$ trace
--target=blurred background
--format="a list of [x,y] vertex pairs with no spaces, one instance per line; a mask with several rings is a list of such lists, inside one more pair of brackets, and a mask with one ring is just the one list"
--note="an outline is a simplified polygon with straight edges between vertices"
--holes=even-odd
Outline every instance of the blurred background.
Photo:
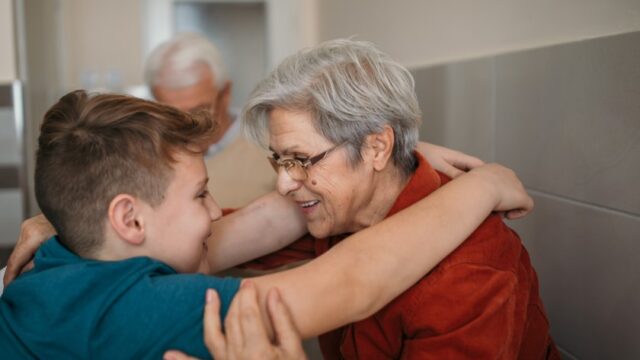
[[554,337],[566,359],[640,359],[640,167],[640,0],[482,0],[401,0],[199,0],[0,0],[0,265],[4,265],[24,218],[39,213],[32,191],[33,162],[39,123],[44,113],[63,93],[79,88],[149,96],[143,82],[143,61],[153,47],[181,31],[195,31],[205,35],[220,49],[233,81],[233,107],[241,107],[254,85],[281,59],[301,48],[343,36],[370,41],[412,70],[423,113],[421,138],[509,166],[517,172],[536,201],[536,211],[524,220],[511,223],[527,245],[537,270]]

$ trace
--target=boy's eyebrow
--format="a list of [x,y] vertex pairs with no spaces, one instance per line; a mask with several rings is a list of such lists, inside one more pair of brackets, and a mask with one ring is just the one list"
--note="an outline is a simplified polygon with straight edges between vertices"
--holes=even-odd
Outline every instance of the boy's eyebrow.
[[197,183],[197,187],[200,188],[202,188],[206,186],[209,180],[209,177],[206,177],[206,178]]

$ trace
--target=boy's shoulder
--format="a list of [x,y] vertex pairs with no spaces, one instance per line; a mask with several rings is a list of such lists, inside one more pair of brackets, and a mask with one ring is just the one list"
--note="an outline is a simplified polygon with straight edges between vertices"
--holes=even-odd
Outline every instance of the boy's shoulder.
[[[161,355],[169,346],[196,349],[195,354],[206,351],[202,343],[201,326],[206,289],[213,288],[220,294],[223,316],[240,285],[240,280],[233,278],[220,278],[198,274],[178,274],[168,266],[151,258],[141,257],[109,262],[85,259],[66,253],[55,244],[49,244],[36,260],[36,267],[30,272],[22,275],[6,288],[0,307],[1,319],[29,350],[45,358],[54,358],[60,353],[51,353],[50,349],[58,349],[67,355],[74,354],[81,358],[94,353],[107,353],[117,357],[146,354],[142,350]],[[44,344],[40,339],[47,339]]]
[[[487,217],[461,245],[442,261],[438,265],[432,272],[441,271],[452,266],[463,264],[469,264],[493,267],[497,270],[511,271],[516,269],[524,252],[526,251],[517,233],[506,225],[500,215],[494,213]],[[452,179],[442,173],[438,172],[441,177],[441,187]]]

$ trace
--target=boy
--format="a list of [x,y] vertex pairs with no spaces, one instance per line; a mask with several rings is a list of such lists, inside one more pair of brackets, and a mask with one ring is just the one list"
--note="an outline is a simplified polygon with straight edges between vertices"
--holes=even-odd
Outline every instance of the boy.
[[[208,357],[202,338],[202,296],[207,288],[214,288],[219,294],[223,319],[240,284],[240,279],[178,274],[207,269],[205,257],[207,245],[214,244],[220,257],[237,255],[226,249],[225,242],[210,242],[211,222],[220,217],[220,210],[206,190],[208,181],[201,153],[210,142],[213,124],[208,117],[197,118],[169,107],[125,96],[111,95],[88,96],[83,90],[66,95],[46,113],[41,130],[36,167],[36,197],[42,210],[60,234],[43,245],[35,256],[35,269],[18,278],[6,288],[0,303],[0,345],[6,358],[87,358],[160,357],[167,348],[179,349],[200,357]],[[296,269],[253,279],[263,308],[268,288],[277,287],[291,310],[293,321],[303,336],[311,336],[370,315],[419,279],[460,243],[494,207],[500,210],[512,209],[512,204],[530,206],[530,199],[523,195],[520,184],[497,168],[488,166],[465,175],[440,196],[420,203],[403,213],[353,236],[324,256]],[[227,238],[252,224],[224,227]],[[403,246],[388,246],[390,238],[403,236]],[[461,214],[459,208],[473,203],[475,214]],[[420,240],[428,230],[433,241]]]

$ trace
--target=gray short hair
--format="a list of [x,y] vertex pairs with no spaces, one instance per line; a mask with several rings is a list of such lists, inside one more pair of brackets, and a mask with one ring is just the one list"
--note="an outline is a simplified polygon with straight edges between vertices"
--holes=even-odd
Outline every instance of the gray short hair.
[[[158,85],[167,86],[173,88],[179,88],[193,85],[199,81],[202,75],[197,65],[202,64],[208,66],[214,76],[216,87],[221,88],[228,79],[228,73],[217,48],[203,36],[195,33],[182,33],[156,47],[148,57],[145,66],[145,82],[150,89]],[[172,71],[173,76],[165,77],[159,75],[168,69]]]
[[347,141],[350,153],[349,157],[352,165],[357,165],[362,159],[360,151],[367,135],[382,131],[386,124],[394,130],[395,140],[392,156],[395,166],[406,175],[413,173],[415,166],[413,151],[417,142],[421,115],[415,92],[414,80],[408,70],[374,47],[372,43],[343,39],[323,43],[315,47],[303,50],[287,58],[255,88],[243,111],[242,117],[247,134],[257,141],[264,142],[270,111],[276,108],[310,113],[319,132],[336,145]]

